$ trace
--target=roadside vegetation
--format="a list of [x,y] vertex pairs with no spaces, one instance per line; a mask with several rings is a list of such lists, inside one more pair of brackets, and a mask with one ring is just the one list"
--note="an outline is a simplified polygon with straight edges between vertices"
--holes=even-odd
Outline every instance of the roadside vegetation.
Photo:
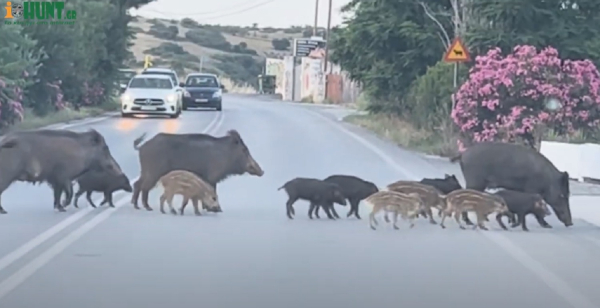
[[[332,60],[340,65],[362,84],[365,98],[361,106],[369,114],[347,117],[348,121],[370,129],[402,145],[438,155],[448,156],[458,152],[459,146],[486,140],[499,140],[517,142],[538,146],[541,139],[578,141],[598,139],[598,118],[600,114],[600,95],[597,91],[600,84],[597,68],[600,63],[600,16],[596,13],[600,8],[600,1],[585,0],[566,6],[564,1],[541,2],[532,0],[498,2],[489,0],[455,1],[455,8],[445,1],[424,0],[407,2],[399,5],[394,0],[375,3],[353,1],[343,9],[354,14],[342,27],[334,29],[331,39]],[[459,65],[457,89],[453,84],[454,66],[440,61],[454,36],[461,37],[470,51],[473,62]],[[561,105],[558,110],[550,112],[546,108],[549,98],[557,98]],[[456,23],[448,16],[455,16],[455,11],[460,12]],[[464,7],[467,2],[472,6]],[[452,101],[454,95],[456,107]]]

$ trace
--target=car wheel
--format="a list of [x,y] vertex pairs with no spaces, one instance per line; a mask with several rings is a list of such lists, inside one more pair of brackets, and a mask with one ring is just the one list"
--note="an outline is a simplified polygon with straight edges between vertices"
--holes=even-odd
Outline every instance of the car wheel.
[[121,116],[124,118],[130,118],[134,116],[131,114],[123,113],[122,111]]
[[176,112],[175,114],[169,115],[170,118],[175,119],[179,117],[180,113],[181,112]]
[[187,111],[188,109],[188,107],[184,104],[182,108],[183,111]]
[[222,111],[222,106],[220,103],[215,109],[218,111]]

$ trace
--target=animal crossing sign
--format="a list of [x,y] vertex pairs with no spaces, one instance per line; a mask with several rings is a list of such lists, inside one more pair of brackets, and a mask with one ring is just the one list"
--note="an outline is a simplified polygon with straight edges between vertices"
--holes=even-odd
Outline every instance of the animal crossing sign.
[[462,62],[470,62],[470,55],[468,51],[460,39],[460,38],[456,37],[445,54],[444,59],[445,62],[453,63]]

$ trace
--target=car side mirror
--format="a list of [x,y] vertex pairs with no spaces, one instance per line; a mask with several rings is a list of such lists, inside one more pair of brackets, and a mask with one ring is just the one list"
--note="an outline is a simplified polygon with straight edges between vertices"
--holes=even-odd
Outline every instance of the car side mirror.
[[183,88],[184,86],[185,88],[185,84],[182,82],[180,82],[179,85],[179,87]]

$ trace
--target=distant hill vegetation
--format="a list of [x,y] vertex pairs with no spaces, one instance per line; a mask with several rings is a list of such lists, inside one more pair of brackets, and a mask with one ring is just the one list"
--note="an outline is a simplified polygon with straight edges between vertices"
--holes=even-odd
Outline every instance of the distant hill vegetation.
[[[295,26],[288,28],[259,28],[257,24],[245,27],[220,25],[204,25],[187,18],[180,20],[150,19],[138,17],[130,24],[135,36],[131,50],[131,60],[129,65],[134,68],[142,67],[145,55],[151,55],[154,66],[170,67],[182,75],[199,70],[202,62],[202,71],[211,73],[230,78],[234,83],[256,86],[256,77],[263,72],[265,57],[280,58],[286,55],[291,55],[293,39],[313,36],[313,29],[309,26]],[[325,29],[318,29],[318,34],[323,35]]]

